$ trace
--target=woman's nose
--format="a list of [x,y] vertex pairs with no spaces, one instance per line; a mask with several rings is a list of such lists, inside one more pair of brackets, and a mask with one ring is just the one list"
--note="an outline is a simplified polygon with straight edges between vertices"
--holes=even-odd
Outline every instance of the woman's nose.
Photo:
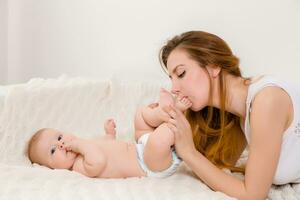
[[172,88],[171,92],[172,94],[177,95],[179,94],[179,91],[177,90],[173,90]]
[[179,88],[177,83],[173,82],[172,83],[171,93],[175,94],[176,95],[180,94],[179,93]]

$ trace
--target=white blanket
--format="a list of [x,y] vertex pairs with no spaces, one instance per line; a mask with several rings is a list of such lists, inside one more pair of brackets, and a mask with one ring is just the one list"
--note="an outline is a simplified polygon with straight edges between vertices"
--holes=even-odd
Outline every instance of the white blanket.
[[[96,137],[104,133],[103,124],[106,118],[111,117],[115,119],[117,124],[118,140],[133,140],[133,117],[138,106],[146,105],[157,100],[159,88],[167,83],[151,83],[147,82],[137,83],[126,83],[116,80],[91,80],[80,78],[61,77],[57,79],[34,79],[25,84],[10,86],[0,98],[0,199],[133,199],[233,199],[222,193],[213,191],[195,177],[183,163],[176,174],[164,179],[150,178],[102,179],[96,179],[88,178],[76,173],[65,170],[52,170],[36,165],[31,165],[25,154],[26,145],[32,134],[40,128],[49,127],[76,134],[81,137]],[[273,186],[269,195],[269,199],[300,199],[300,186],[296,184],[277,187]],[[242,178],[239,174],[233,174]]]

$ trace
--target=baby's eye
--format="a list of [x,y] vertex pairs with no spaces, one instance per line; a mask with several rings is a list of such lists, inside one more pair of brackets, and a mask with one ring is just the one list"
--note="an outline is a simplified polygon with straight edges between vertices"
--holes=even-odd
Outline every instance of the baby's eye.
[[55,152],[55,147],[51,149],[51,154],[54,154]]
[[62,135],[59,135],[58,137],[58,141],[60,141],[62,139]]

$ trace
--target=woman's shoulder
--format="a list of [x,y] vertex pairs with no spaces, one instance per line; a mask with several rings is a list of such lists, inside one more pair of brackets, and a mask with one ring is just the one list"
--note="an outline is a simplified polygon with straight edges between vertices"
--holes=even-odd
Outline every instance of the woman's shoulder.
[[289,92],[286,88],[286,83],[283,81],[273,76],[267,75],[260,75],[262,76],[255,77],[251,79],[251,84],[249,87],[249,92],[252,93],[252,102],[257,101],[267,104],[274,102],[278,102],[285,101],[289,99]]
[[251,110],[253,113],[254,109],[256,113],[265,112],[268,110],[269,115],[276,115],[276,113],[287,114],[287,112],[292,104],[292,100],[290,96],[289,91],[278,81],[272,77],[268,76],[263,76],[254,80],[250,93],[251,96],[250,103]]
[[274,102],[280,103],[284,103],[284,102],[289,100],[290,98],[288,93],[282,88],[278,86],[274,85],[270,85],[263,88],[256,93],[252,101],[253,103],[258,102],[265,104],[270,104]]
[[252,112],[257,114],[251,116],[251,118],[257,118],[255,117],[260,116],[264,119],[273,119],[273,120],[286,126],[288,122],[288,126],[292,120],[293,106],[292,101],[289,95],[286,91],[279,87],[275,87],[271,86],[270,87],[266,87],[259,91],[254,98],[252,102]]
[[266,85],[271,85],[278,86],[283,88],[287,86],[296,85],[298,84],[296,82],[289,79],[272,75],[268,75],[264,74],[266,75],[261,75],[253,77],[247,78],[249,86],[254,87],[262,87]]
[[248,103],[252,103],[253,100],[257,98],[258,94],[259,96],[263,96],[266,98],[275,98],[276,94],[277,95],[287,96],[284,94],[289,94],[290,90],[287,83],[286,82],[269,75],[263,75],[261,76],[260,76],[249,79],[249,85],[247,101]]

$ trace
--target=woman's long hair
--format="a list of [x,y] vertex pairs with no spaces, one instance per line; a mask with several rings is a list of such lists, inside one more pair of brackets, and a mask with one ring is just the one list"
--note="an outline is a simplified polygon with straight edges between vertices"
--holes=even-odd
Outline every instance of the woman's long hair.
[[[226,97],[226,87],[224,79],[224,72],[241,78],[241,72],[239,66],[239,59],[235,56],[233,54],[227,43],[217,36],[203,31],[189,31],[191,32],[186,32],[169,40],[161,49],[160,54],[160,61],[164,69],[167,70],[167,60],[170,54],[174,49],[179,48],[185,51],[194,60],[198,62],[199,66],[206,70],[207,65],[217,66],[221,68],[219,85],[220,91],[220,109],[208,106],[201,110],[196,112],[189,109],[186,113],[186,116],[191,126],[193,134],[193,139],[196,149],[203,154],[213,163],[220,168],[227,168],[237,172],[244,172],[244,167],[236,167],[235,163],[245,146],[246,142],[244,134],[240,127],[240,118],[237,116],[225,111]],[[211,90],[210,93],[209,101],[212,102],[213,98]],[[211,80],[209,84],[213,84]]]

